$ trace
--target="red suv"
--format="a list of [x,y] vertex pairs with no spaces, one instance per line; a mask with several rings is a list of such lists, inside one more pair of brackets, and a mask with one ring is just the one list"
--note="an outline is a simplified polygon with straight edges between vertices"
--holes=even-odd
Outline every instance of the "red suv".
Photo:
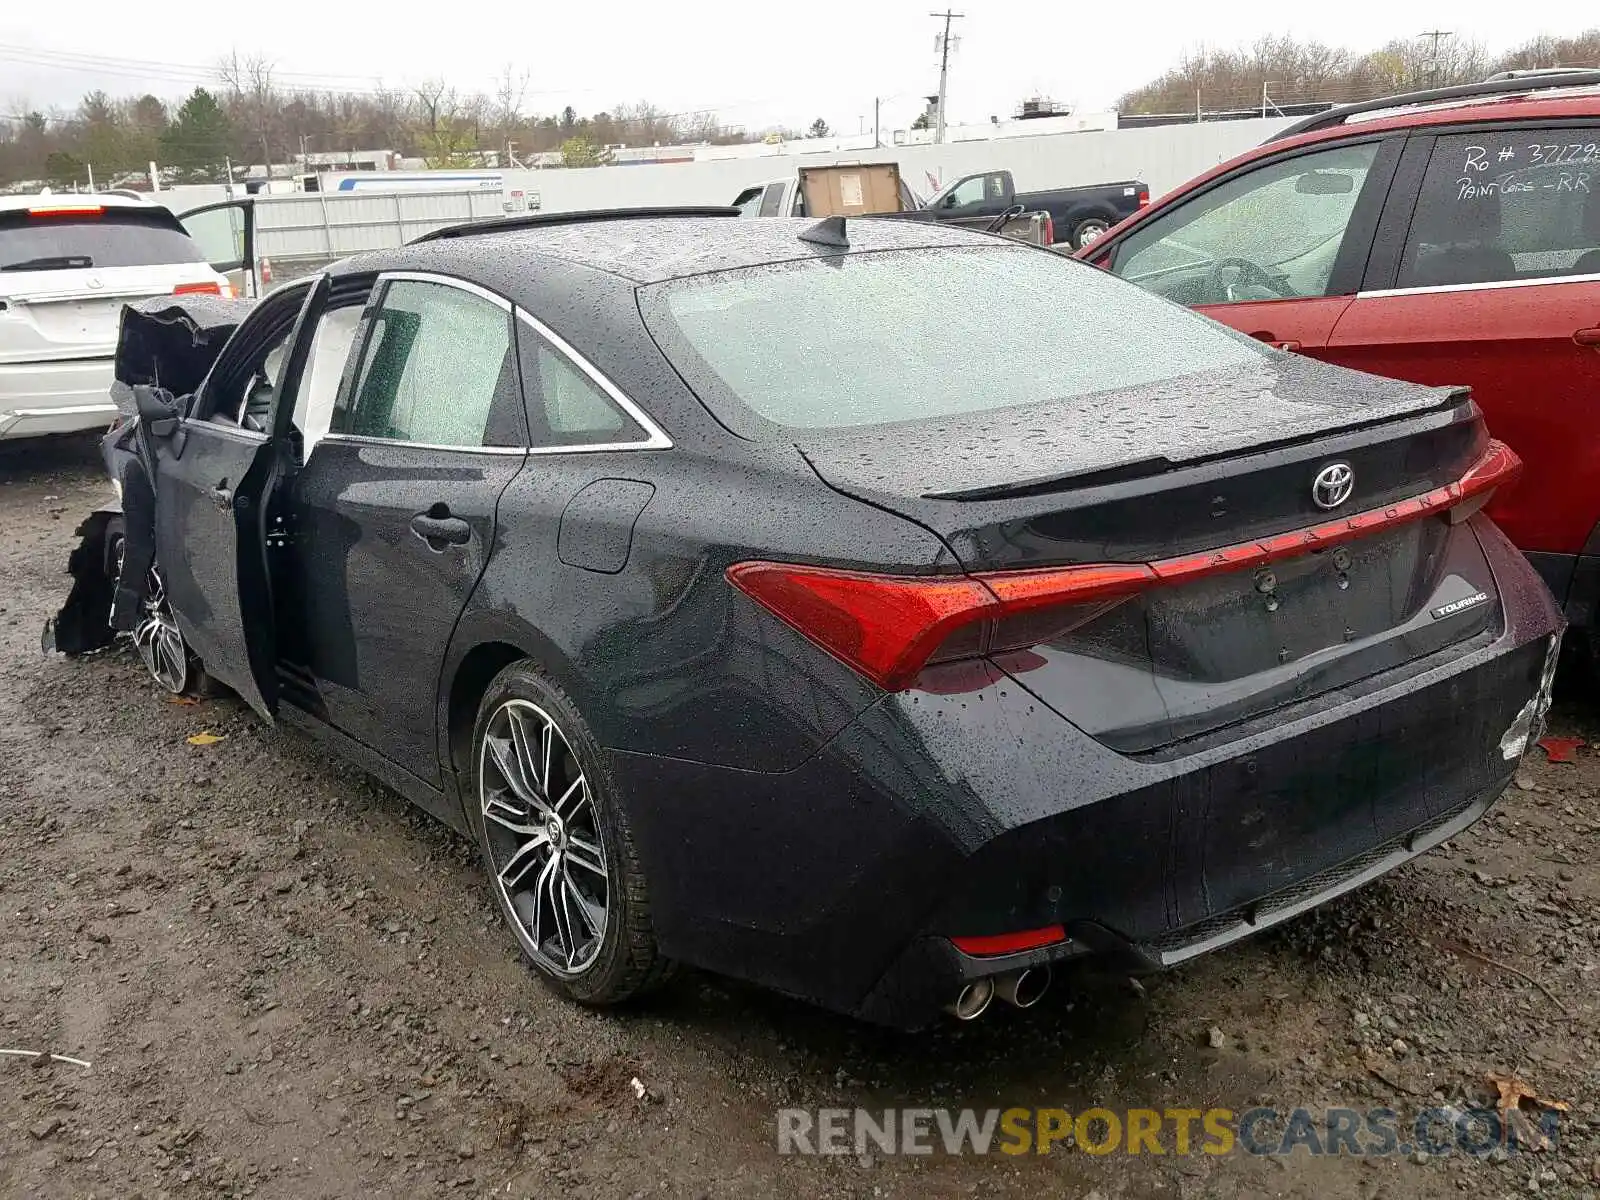
[[1493,500],[1490,513],[1548,582],[1575,628],[1593,628],[1600,599],[1600,71],[1501,78],[1334,109],[1299,122],[1259,147],[1178,188],[1080,252],[1080,257],[1266,342],[1343,365],[1421,383],[1470,385],[1495,435],[1515,448],[1527,466],[1521,484]]

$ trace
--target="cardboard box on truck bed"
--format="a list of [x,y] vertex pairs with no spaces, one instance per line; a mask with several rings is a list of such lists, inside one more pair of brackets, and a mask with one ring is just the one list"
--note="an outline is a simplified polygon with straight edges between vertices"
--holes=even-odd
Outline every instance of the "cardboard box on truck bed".
[[899,167],[894,162],[803,167],[799,169],[800,185],[807,215],[817,217],[840,215],[849,216],[902,211]]

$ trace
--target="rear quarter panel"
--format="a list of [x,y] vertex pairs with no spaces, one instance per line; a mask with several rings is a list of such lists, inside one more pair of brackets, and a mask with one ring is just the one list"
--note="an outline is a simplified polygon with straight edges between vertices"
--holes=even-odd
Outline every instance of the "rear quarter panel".
[[[876,688],[726,583],[725,568],[745,559],[828,560],[888,569],[928,570],[945,554],[942,542],[910,522],[837,494],[821,483],[790,446],[784,463],[734,462],[678,450],[535,456],[507,488],[500,501],[497,546],[453,642],[445,679],[476,643],[503,639],[519,646],[568,689],[603,745],[615,750],[713,763],[753,771],[785,771],[805,760],[878,697]],[[617,565],[616,546],[626,546],[620,571],[581,567],[570,535],[562,540],[562,516],[578,491],[601,479],[635,481],[652,489],[642,511],[634,504],[585,511],[583,536],[605,542],[607,568]]]

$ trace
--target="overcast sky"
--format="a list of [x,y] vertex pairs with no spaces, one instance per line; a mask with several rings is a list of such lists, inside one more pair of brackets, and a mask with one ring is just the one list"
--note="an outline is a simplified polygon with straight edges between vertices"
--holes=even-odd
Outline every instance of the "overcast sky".
[[[507,3],[497,0],[452,4],[342,4],[335,0],[271,0],[267,3],[131,4],[123,0],[74,0],[69,4],[7,4],[0,12],[0,112],[16,112],[18,104],[71,106],[89,89],[180,96],[207,79],[214,62],[232,49],[272,59],[282,85],[366,89],[442,76],[462,89],[492,91],[507,62],[530,76],[524,110],[551,113],[570,103],[582,113],[641,99],[673,112],[712,108],[731,124],[800,126],[821,115],[840,133],[871,125],[874,95],[883,97],[883,128],[905,127],[937,85],[934,4],[879,0],[796,4],[713,0]],[[1337,4],[1140,2],[1023,4],[973,0],[960,4],[949,89],[951,121],[977,121],[1013,112],[1024,95],[1045,95],[1086,110],[1103,108],[1199,45],[1230,47],[1276,31],[1362,49],[1436,28],[1459,32],[1497,51],[1541,33],[1571,33],[1600,23],[1594,0],[1546,0],[1534,5],[1485,0],[1342,0]],[[1100,36],[1074,34],[1074,27],[1099,26]]]

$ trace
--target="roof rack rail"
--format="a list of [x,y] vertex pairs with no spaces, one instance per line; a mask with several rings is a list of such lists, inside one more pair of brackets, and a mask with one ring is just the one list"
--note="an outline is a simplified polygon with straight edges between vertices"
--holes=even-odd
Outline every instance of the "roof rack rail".
[[1485,81],[1400,94],[1336,107],[1300,120],[1271,136],[1262,144],[1268,144],[1312,131],[1343,124],[1351,117],[1361,114],[1459,99],[1463,100],[1503,94],[1510,95],[1552,89],[1600,85],[1600,70],[1561,70],[1495,77]]
[[1483,82],[1495,82],[1511,79],[1525,79],[1540,77],[1582,74],[1592,72],[1594,68],[1573,66],[1569,67],[1552,67],[1507,69],[1488,76]]
[[410,240],[407,244],[414,245],[419,243],[513,230],[612,220],[695,217],[738,217],[741,210],[731,206],[677,206],[604,209],[551,213],[536,213],[453,224],[424,233]]

